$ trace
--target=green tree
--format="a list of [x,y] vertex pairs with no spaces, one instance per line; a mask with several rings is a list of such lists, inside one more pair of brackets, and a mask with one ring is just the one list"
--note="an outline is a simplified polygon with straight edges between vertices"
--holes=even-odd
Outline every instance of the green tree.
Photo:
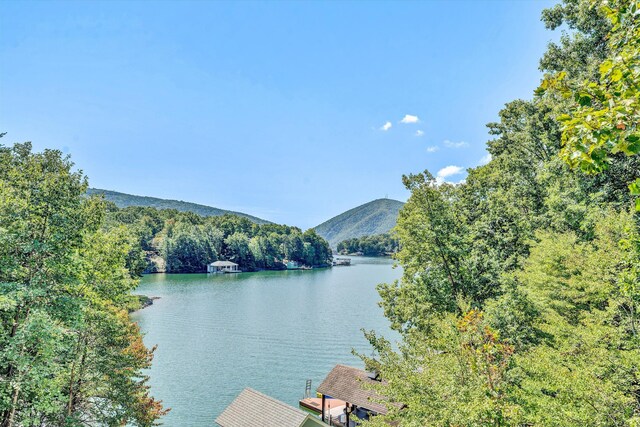
[[227,237],[224,241],[226,248],[224,252],[225,259],[230,260],[240,265],[240,269],[251,271],[255,269],[255,261],[249,245],[250,241],[246,234],[239,232],[235,232]]
[[382,417],[375,417],[365,425],[386,427],[390,423],[408,427],[475,425],[517,425],[522,415],[521,409],[509,393],[513,386],[513,379],[509,376],[513,354],[513,346],[501,340],[498,333],[491,328],[481,312],[469,308],[463,304],[459,307],[463,315],[459,316],[449,313],[437,317],[433,322],[432,332],[414,331],[406,336],[399,352],[393,351],[390,343],[372,333],[366,333],[367,337],[377,353],[376,359],[364,357],[369,369],[376,369],[387,383],[374,386],[387,400],[388,414]]
[[[568,128],[556,118],[569,111],[577,117],[589,108],[615,109],[618,102],[636,109],[637,94],[630,103],[623,100],[631,92],[629,80],[618,85],[619,79],[635,79],[635,68],[616,76],[606,61],[623,53],[637,44],[638,1],[610,1],[602,9],[589,0],[567,0],[543,13],[543,20],[550,29],[566,24],[573,32],[563,35],[559,43],[550,45],[541,62],[541,69],[559,80],[548,84],[532,101],[512,101],[500,113],[500,121],[488,125],[495,138],[487,143],[492,159],[488,164],[470,170],[466,182],[458,185],[438,184],[428,172],[403,178],[412,195],[400,214],[396,230],[402,248],[396,257],[404,269],[401,281],[379,286],[384,312],[403,339],[396,347],[372,333],[366,334],[378,355],[374,358],[362,357],[369,368],[376,368],[387,381],[376,387],[390,399],[389,414],[371,421],[371,425],[485,425],[631,426],[640,424],[638,312],[640,282],[639,215],[628,211],[631,196],[626,185],[640,178],[640,157],[615,148],[614,144],[632,142],[638,119],[631,110],[619,111],[621,117],[631,111],[629,127],[627,121],[606,138],[603,166],[592,174],[577,173],[566,163]],[[579,89],[584,82],[590,90],[614,91],[606,103],[588,105],[583,95],[563,97],[558,88]],[[626,37],[629,44],[616,44],[615,37]],[[586,134],[582,136],[589,144],[598,142]],[[593,83],[607,86],[598,90]]]
[[366,256],[385,256],[397,252],[399,248],[398,240],[388,233],[385,234],[366,236],[346,240],[338,243],[337,248],[338,253],[344,254],[357,253],[361,253]]
[[462,297],[475,302],[481,302],[499,292],[493,281],[495,274],[491,269],[491,260],[471,255],[473,238],[459,208],[460,189],[448,184],[439,185],[428,171],[421,174],[403,177],[404,185],[413,193],[399,214],[396,232],[402,247],[395,257],[403,267],[402,281],[391,284],[381,285],[379,289],[382,299],[381,304],[394,329],[429,328],[430,314],[458,311],[457,298]]
[[304,243],[303,258],[303,263],[310,266],[323,267],[331,265],[332,257],[332,252],[329,246],[329,244],[312,229],[309,229],[302,234],[302,239]]
[[[144,426],[153,425],[164,412],[160,403],[151,398],[141,370],[149,366],[152,354],[142,343],[138,329],[128,320],[125,305],[129,292],[137,284],[125,264],[134,240],[124,228],[106,232],[100,230],[106,206],[98,199],[83,197],[87,186],[86,179],[80,171],[73,171],[73,164],[56,149],[33,154],[30,143],[0,148],[0,293],[0,418],[3,426],[34,425],[77,425],[84,423],[115,425],[126,423]],[[88,362],[97,357],[105,358],[102,366]]]
[[[587,173],[598,173],[608,168],[612,161],[612,156],[620,152],[631,157],[640,153],[640,22],[638,18],[640,0],[614,0],[605,2],[591,1],[586,3],[593,13],[606,18],[607,33],[601,39],[606,41],[605,53],[597,64],[599,72],[584,76],[567,66],[561,67],[544,80],[536,93],[553,97],[558,95],[568,100],[557,119],[562,123],[562,157],[571,167],[578,168]],[[636,181],[628,183],[633,194],[640,195],[640,177]],[[636,198],[636,206],[640,211],[640,198]]]
[[640,278],[637,270],[640,260],[638,249],[638,227],[630,213],[601,212],[593,241],[581,243],[573,233],[560,233],[539,232],[538,239],[523,270],[516,273],[519,287],[540,314],[534,322],[538,337],[534,344],[517,354],[515,364],[521,373],[519,387],[513,393],[523,404],[526,422],[536,425],[626,425],[635,417],[636,423],[640,402],[637,397],[640,390],[637,363],[640,359],[640,352],[637,327],[639,302],[638,286]]

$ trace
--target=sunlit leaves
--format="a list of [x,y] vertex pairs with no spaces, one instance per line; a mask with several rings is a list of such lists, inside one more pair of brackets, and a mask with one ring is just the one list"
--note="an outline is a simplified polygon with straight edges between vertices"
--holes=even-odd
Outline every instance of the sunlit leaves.
[[[55,425],[127,425],[150,426],[165,413],[160,403],[151,397],[142,370],[149,367],[153,352],[142,345],[139,329],[129,320],[126,309],[130,291],[137,283],[128,267],[129,253],[137,241],[124,227],[101,230],[105,211],[104,203],[97,198],[85,198],[86,179],[81,172],[73,171],[73,164],[56,149],[33,154],[30,144],[18,144],[10,148],[0,147],[0,294],[0,418],[5,426]],[[135,344],[136,352],[127,352]]]
[[[638,139],[637,51],[631,58],[628,49],[636,49],[638,16],[637,2],[567,0],[544,13],[544,20],[551,29],[565,24],[575,33],[562,35],[560,45],[551,44],[542,61],[542,68],[549,73],[533,101],[513,101],[500,111],[500,121],[489,125],[493,139],[487,144],[492,157],[491,163],[471,170],[464,185],[437,187],[428,173],[404,178],[412,195],[399,217],[397,230],[402,248],[397,257],[405,272],[401,281],[379,287],[386,315],[403,336],[397,350],[376,335],[366,335],[378,353],[375,359],[363,357],[367,363],[378,368],[389,384],[378,388],[392,400],[407,406],[389,406],[390,414],[370,424],[383,426],[392,421],[406,426],[511,425],[515,426],[640,425],[640,407],[640,338],[640,240],[637,214],[628,211],[628,200],[640,194],[640,165]],[[454,260],[459,285],[455,293],[447,285],[446,260]],[[482,299],[476,294],[480,276],[488,277],[493,293]],[[585,172],[577,174],[566,165]]]
[[564,71],[548,76],[536,91],[539,96],[547,92],[560,94],[564,98],[573,98],[573,103],[569,104],[566,112],[557,117],[563,127],[561,156],[571,166],[589,174],[599,173],[608,168],[611,161],[611,156],[617,153],[633,156],[640,154],[640,0],[613,0],[606,2],[592,1],[591,7],[599,11],[609,20],[611,28],[606,38],[609,52],[606,59],[600,63],[598,68],[599,74],[597,80],[575,80],[575,76],[570,76]]

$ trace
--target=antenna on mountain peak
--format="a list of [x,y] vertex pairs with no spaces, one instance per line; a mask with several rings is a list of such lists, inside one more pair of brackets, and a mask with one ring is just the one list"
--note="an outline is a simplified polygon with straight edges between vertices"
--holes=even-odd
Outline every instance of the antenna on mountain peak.
[[388,199],[388,194],[385,194],[385,199]]

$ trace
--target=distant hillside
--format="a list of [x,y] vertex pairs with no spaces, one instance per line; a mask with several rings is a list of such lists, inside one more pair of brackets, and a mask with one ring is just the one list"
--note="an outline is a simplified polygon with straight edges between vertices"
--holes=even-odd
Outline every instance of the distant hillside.
[[378,199],[347,211],[315,227],[316,232],[328,241],[334,250],[338,243],[344,240],[369,235],[381,234],[389,232],[391,228],[395,226],[398,214],[404,203],[390,199]]
[[202,216],[220,216],[226,214],[231,214],[245,217],[258,224],[264,224],[270,222],[244,213],[225,210],[203,205],[188,202],[151,197],[132,195],[108,190],[89,188],[86,193],[90,195],[97,194],[103,194],[106,200],[112,202],[119,207],[137,206],[148,207],[153,207],[159,209],[173,209],[184,212],[192,212]]

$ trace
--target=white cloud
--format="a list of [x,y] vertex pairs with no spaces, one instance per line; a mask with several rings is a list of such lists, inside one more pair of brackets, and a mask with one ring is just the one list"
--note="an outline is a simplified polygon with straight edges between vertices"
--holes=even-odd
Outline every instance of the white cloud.
[[480,159],[479,164],[480,166],[488,164],[492,159],[492,155],[489,153],[488,153]]
[[388,131],[392,126],[392,123],[389,121],[387,121],[381,128],[380,126],[380,130],[384,131]]
[[400,123],[408,124],[413,123],[417,123],[419,122],[419,118],[417,116],[413,115],[406,114],[401,120]]
[[444,178],[454,175],[462,173],[463,169],[463,168],[459,166],[450,165],[443,168],[438,171],[437,176]]
[[415,132],[415,136],[420,137],[424,135],[424,131],[422,130],[418,130]]
[[436,182],[440,184],[446,182],[445,178],[463,173],[464,169],[459,166],[449,165],[439,170],[436,175]]
[[445,140],[443,143],[443,145],[449,148],[460,148],[465,147],[469,145],[468,143],[463,141],[455,142],[449,140]]
[[439,150],[439,147],[437,146],[430,146],[428,147],[427,147],[426,151],[430,153],[431,153],[435,152]]

